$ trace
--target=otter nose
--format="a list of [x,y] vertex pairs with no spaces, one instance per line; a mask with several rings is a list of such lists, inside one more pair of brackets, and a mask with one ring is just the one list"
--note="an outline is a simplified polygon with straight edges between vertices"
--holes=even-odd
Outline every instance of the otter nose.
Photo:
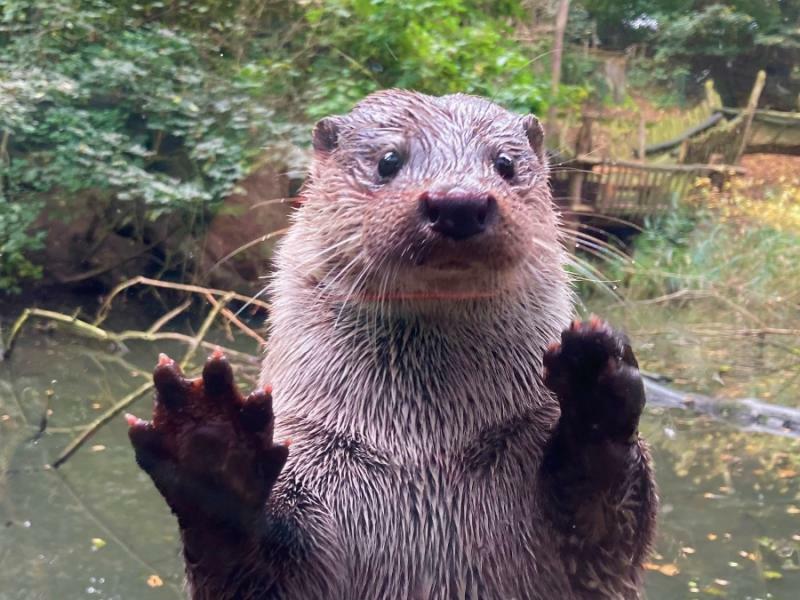
[[495,218],[497,210],[497,204],[495,199],[491,194],[483,193],[474,193],[456,189],[445,192],[429,192],[422,195],[420,199],[420,206],[423,217],[433,230],[446,237],[456,240],[462,240],[476,235],[485,231]]

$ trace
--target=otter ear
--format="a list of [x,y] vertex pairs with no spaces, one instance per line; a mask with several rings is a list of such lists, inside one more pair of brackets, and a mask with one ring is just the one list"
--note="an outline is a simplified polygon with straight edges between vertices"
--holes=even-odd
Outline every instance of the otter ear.
[[539,159],[544,162],[544,132],[541,124],[537,117],[532,114],[522,117],[522,122],[530,145]]
[[339,139],[339,132],[342,118],[333,116],[324,118],[317,122],[313,129],[312,138],[312,144],[315,151],[326,154],[331,152],[337,147]]

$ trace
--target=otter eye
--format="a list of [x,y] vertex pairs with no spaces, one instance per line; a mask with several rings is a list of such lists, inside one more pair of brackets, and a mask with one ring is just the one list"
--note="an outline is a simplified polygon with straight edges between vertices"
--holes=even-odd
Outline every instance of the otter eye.
[[399,154],[395,151],[389,151],[381,158],[378,164],[378,172],[381,177],[385,179],[391,178],[398,173],[402,165],[402,160]]
[[494,160],[494,166],[499,175],[505,180],[509,180],[513,179],[515,172],[514,164],[510,157],[505,154],[501,154]]

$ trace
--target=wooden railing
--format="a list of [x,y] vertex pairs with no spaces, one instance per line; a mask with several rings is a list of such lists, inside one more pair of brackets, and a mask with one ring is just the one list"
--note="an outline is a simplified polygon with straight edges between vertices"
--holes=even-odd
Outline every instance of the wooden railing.
[[675,209],[680,200],[687,197],[695,187],[698,178],[707,177],[717,186],[739,170],[731,167],[700,164],[676,165],[659,165],[628,161],[602,160],[587,156],[581,156],[554,169],[551,178],[555,196],[558,204],[577,213],[593,213],[639,220],[646,216],[662,214]]

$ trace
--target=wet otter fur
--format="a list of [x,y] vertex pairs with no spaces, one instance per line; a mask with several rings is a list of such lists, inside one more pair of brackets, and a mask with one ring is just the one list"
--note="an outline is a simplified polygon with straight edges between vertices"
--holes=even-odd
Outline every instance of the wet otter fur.
[[[242,399],[224,356],[212,355],[200,380],[185,380],[172,361],[163,356],[154,374],[157,392],[153,422],[130,418],[130,434],[138,459],[177,516],[182,535],[189,592],[194,599],[338,598],[343,599],[512,599],[639,598],[643,563],[653,537],[657,500],[647,449],[636,432],[645,397],[630,344],[600,319],[570,323],[572,301],[548,179],[540,123],[532,116],[517,116],[484,99],[463,95],[433,97],[392,89],[369,96],[345,116],[325,118],[314,128],[314,159],[302,203],[279,250],[271,292],[270,342],[262,377],[263,389]],[[291,449],[272,441],[291,439]]]

